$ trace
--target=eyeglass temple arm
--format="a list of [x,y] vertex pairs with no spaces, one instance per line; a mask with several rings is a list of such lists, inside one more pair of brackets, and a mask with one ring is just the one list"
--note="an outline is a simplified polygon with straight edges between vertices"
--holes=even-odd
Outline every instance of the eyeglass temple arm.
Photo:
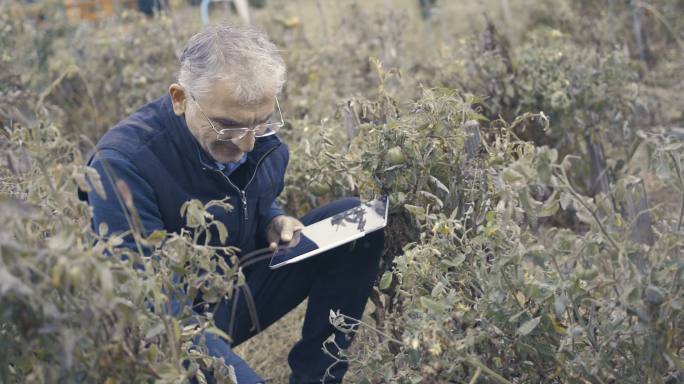
[[281,119],[280,124],[284,124],[284,121],[282,113],[277,96],[275,98],[277,108]]

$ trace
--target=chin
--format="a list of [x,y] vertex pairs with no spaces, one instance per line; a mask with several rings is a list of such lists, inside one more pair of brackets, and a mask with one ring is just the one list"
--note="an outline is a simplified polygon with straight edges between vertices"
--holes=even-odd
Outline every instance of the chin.
[[223,163],[237,162],[242,156],[244,154],[240,151],[228,151],[222,148],[214,148],[214,150],[210,152],[211,156],[218,162]]

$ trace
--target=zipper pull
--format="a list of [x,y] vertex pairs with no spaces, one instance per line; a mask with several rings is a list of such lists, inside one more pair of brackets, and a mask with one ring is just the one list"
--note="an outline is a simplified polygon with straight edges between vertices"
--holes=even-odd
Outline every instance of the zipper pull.
[[244,215],[244,220],[247,221],[248,219],[248,209],[246,196],[246,192],[243,190],[241,190],[242,198],[243,209]]

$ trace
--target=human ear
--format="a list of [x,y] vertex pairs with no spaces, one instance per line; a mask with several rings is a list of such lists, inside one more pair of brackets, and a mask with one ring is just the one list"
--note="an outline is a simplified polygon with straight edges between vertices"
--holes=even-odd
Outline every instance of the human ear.
[[186,94],[184,88],[180,85],[176,83],[170,85],[169,92],[171,96],[172,104],[174,112],[177,116],[181,116],[185,113],[186,105]]

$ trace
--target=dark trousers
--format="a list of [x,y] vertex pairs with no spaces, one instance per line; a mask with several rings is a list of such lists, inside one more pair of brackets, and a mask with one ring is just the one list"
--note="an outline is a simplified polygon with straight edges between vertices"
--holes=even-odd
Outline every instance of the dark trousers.
[[[292,348],[287,359],[292,371],[289,383],[320,383],[327,369],[336,361],[321,350],[324,342],[334,331],[338,346],[346,348],[350,345],[351,339],[335,329],[329,322],[330,309],[360,319],[378,272],[379,261],[384,247],[384,232],[380,230],[367,235],[353,243],[347,244],[296,263],[272,271],[268,266],[268,260],[250,266],[244,271],[247,283],[253,295],[260,326],[266,328],[289,312],[308,297],[308,302],[302,332],[302,338]],[[244,297],[238,297],[237,310],[232,331],[233,347],[256,335]],[[309,225],[360,204],[356,197],[339,200],[311,211],[300,219],[304,225]],[[224,300],[215,310],[215,324],[228,333],[232,302]],[[348,368],[346,363],[338,363],[330,371],[335,378],[327,377],[324,383],[339,383]]]

